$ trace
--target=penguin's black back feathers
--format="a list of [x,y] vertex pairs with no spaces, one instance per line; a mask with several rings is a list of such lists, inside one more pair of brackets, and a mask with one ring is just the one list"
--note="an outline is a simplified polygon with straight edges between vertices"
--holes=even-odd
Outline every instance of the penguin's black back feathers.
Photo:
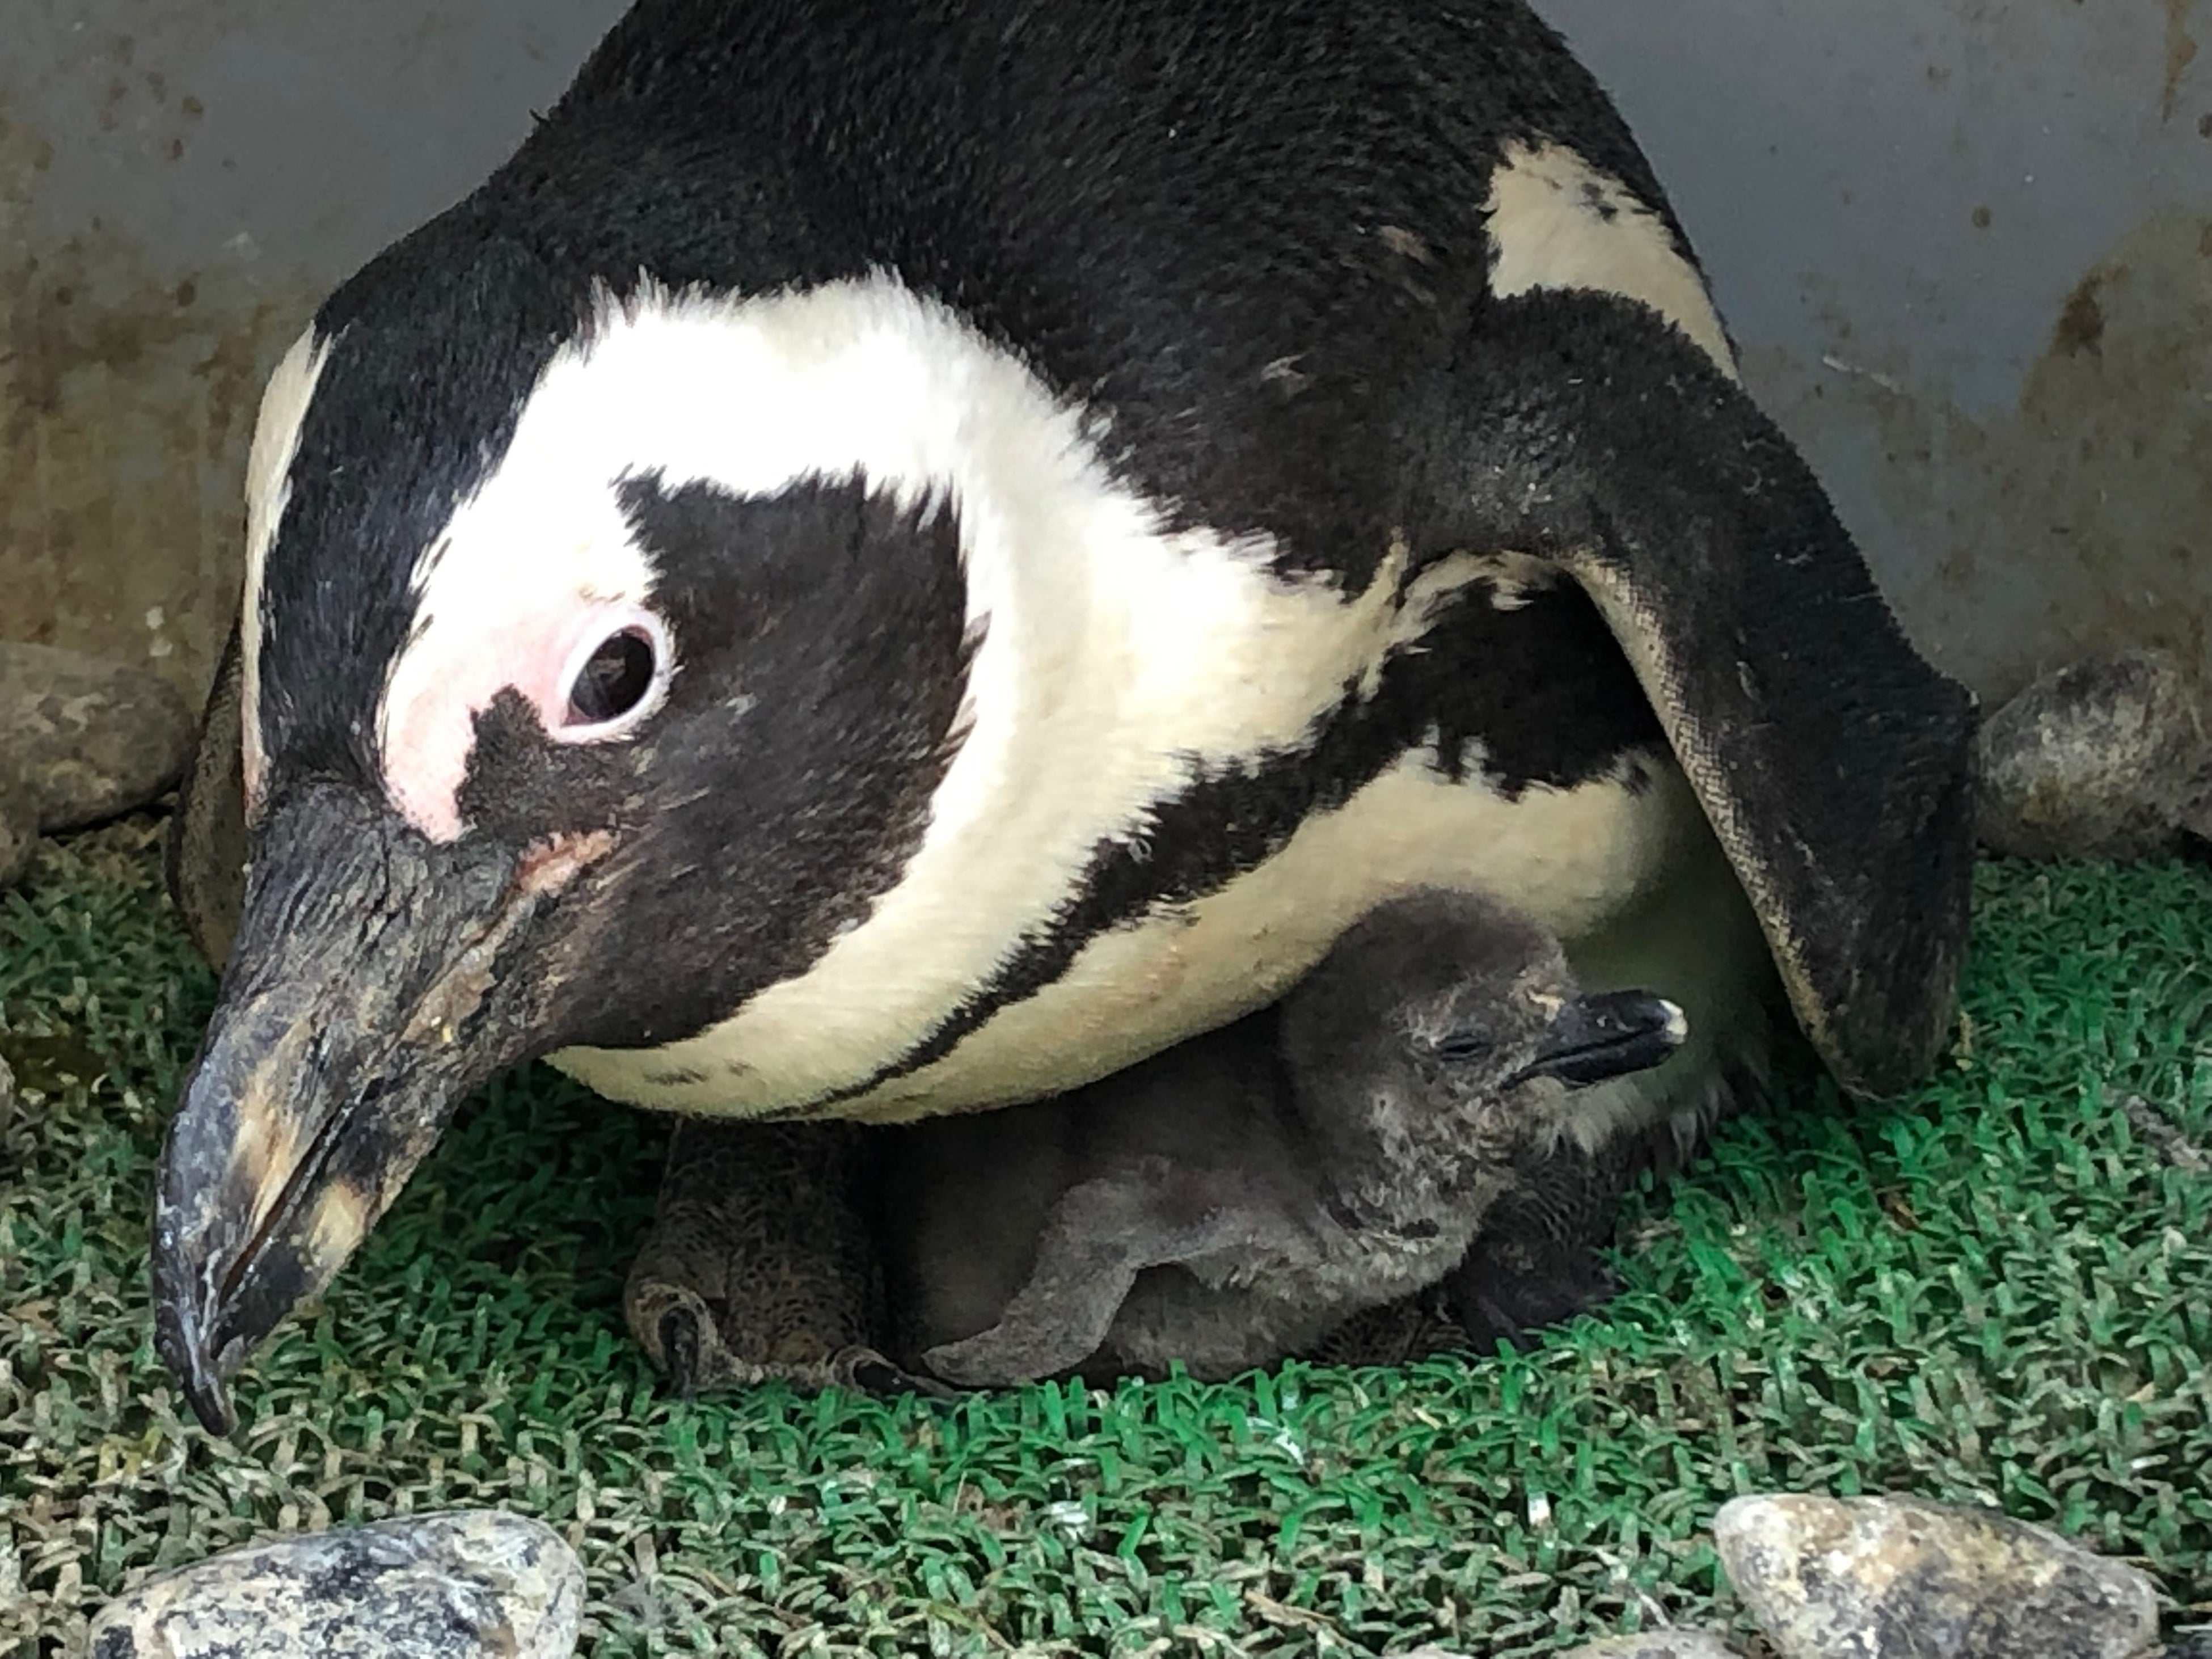
[[1689,255],[1648,162],[1589,74],[1520,0],[1132,0],[1063,5],[1036,0],[644,0],[616,26],[529,142],[488,188],[485,207],[574,238],[556,256],[623,283],[645,262],[665,279],[757,291],[889,267],[1023,356],[1054,391],[1098,408],[1115,422],[1106,452],[1145,493],[1219,531],[1273,533],[1286,568],[1340,570],[1362,583],[1387,545],[1388,404],[1488,298],[1484,204],[1506,144],[1557,140],[1629,187]]

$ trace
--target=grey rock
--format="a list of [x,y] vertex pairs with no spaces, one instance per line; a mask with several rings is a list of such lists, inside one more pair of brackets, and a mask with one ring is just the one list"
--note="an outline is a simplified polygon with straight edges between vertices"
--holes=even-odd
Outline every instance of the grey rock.
[[12,799],[0,793],[0,891],[17,884],[27,871],[34,855],[39,839],[36,827],[26,813],[19,816]]
[[2157,1639],[2157,1594],[2148,1577],[2125,1564],[2100,1558],[2057,1534],[1995,1513],[1899,1496],[1840,1500],[1805,1494],[1734,1498],[1716,1516],[1714,1534],[1723,1565],[1739,1597],[1783,1659],[2131,1659],[2153,1650]]
[[1977,824],[1984,844],[1998,854],[2032,859],[2158,857],[2176,851],[2185,832],[2212,836],[2212,709],[2178,657],[2163,651],[2141,650],[2084,660],[2041,677],[1987,720],[1979,736]]
[[177,783],[195,746],[194,721],[184,701],[166,682],[145,670],[33,644],[0,642],[0,769],[20,776],[24,792],[23,815],[47,834],[86,826],[149,803]]
[[584,1589],[582,1567],[564,1541],[540,1522],[495,1511],[449,1511],[281,1540],[230,1552],[150,1580],[104,1607],[89,1631],[89,1659],[191,1659],[221,1653],[227,1659],[559,1659],[573,1651],[580,1628]]
[[1743,1659],[1740,1650],[1714,1633],[1693,1630],[1668,1630],[1643,1634],[1607,1638],[1578,1647],[1561,1656],[1558,1659]]

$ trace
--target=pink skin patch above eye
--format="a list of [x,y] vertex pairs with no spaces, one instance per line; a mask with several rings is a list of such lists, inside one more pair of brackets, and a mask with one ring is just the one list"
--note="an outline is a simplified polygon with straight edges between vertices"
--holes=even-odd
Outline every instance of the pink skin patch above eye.
[[[510,687],[525,698],[544,732],[557,743],[610,742],[626,734],[651,715],[663,701],[673,664],[667,629],[658,616],[634,602],[602,602],[556,613],[511,617],[491,629],[469,629],[461,619],[434,618],[396,664],[387,691],[382,749],[386,792],[398,811],[432,841],[450,842],[464,830],[457,798],[474,744],[474,720]],[[626,629],[641,635],[653,648],[653,684],[636,703],[612,719],[586,723],[572,708],[571,693],[580,672],[605,641]]]

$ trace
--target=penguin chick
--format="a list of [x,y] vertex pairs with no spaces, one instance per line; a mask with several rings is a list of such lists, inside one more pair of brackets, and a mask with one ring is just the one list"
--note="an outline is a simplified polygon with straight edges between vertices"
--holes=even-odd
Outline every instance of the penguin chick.
[[1568,1090],[1660,1064],[1683,1042],[1687,1025],[1677,1006],[1639,990],[1580,994],[1557,941],[1531,921],[1480,895],[1425,890],[1380,907],[1350,931],[1281,1005],[1084,1090],[992,1119],[986,1146],[972,1122],[937,1123],[907,1131],[898,1188],[910,1205],[898,1258],[914,1265],[911,1310],[923,1367],[963,1386],[1008,1385],[1073,1370],[1158,1375],[1176,1360],[1200,1376],[1219,1377],[1301,1351],[1350,1317],[1434,1285],[1456,1267],[1523,1154],[1557,1138]]

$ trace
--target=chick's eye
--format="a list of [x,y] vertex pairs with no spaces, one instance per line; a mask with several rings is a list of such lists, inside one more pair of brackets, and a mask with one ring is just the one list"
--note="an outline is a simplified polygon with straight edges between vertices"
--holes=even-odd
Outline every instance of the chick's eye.
[[618,720],[635,709],[653,688],[657,668],[654,642],[640,629],[626,628],[607,636],[587,656],[578,671],[568,691],[568,706],[564,724],[571,727],[596,726]]
[[1492,1046],[1487,1038],[1476,1033],[1462,1031],[1448,1036],[1437,1042],[1434,1051],[1438,1057],[1449,1062],[1464,1063],[1480,1060],[1490,1053]]

